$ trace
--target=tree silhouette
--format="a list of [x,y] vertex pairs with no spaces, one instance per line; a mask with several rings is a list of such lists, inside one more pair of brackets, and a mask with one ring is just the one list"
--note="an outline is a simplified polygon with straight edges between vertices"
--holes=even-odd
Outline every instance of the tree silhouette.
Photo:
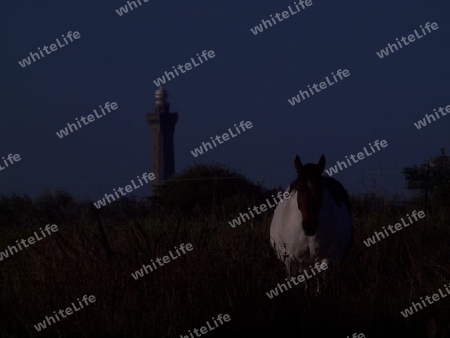
[[245,176],[229,168],[225,165],[219,163],[211,164],[205,164],[201,163],[192,166],[188,166],[183,172],[176,174],[170,179],[158,187],[151,198],[152,204],[152,209],[159,212],[188,214],[192,215],[198,213],[208,213],[218,209],[228,214],[232,214],[247,210],[248,207],[252,207],[258,203],[264,201],[273,191],[263,188],[261,184],[256,184],[247,179]]

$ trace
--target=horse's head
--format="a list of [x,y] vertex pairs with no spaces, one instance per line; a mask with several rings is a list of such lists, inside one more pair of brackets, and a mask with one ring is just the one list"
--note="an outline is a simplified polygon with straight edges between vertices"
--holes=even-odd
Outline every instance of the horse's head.
[[298,155],[297,155],[294,161],[295,168],[297,172],[297,179],[293,182],[291,184],[290,188],[296,190],[297,194],[297,202],[298,208],[301,212],[302,216],[302,225],[304,232],[307,236],[314,236],[318,227],[319,212],[322,206],[323,200],[323,189],[324,191],[322,175],[325,165],[325,158],[323,154],[318,163],[302,165],[301,161]]

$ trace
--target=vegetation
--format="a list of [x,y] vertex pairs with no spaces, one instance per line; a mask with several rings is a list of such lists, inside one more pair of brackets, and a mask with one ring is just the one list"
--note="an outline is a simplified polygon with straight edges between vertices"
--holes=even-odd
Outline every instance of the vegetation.
[[260,204],[275,191],[266,189],[260,185],[253,183],[244,176],[222,164],[218,163],[206,165],[201,163],[193,166],[189,166],[182,172],[173,176],[171,180],[167,181],[163,184],[159,188],[155,196],[150,199],[152,206],[152,211],[161,215],[171,214],[175,213],[190,216],[200,213],[208,214],[219,211],[218,206],[220,206],[220,211],[223,211],[223,216],[228,216],[238,210],[245,210],[249,206]]
[[[271,300],[265,294],[285,280],[284,265],[274,256],[269,240],[269,228],[273,210],[268,211],[233,229],[228,223],[236,213],[245,211],[271,192],[240,177],[224,180],[185,180],[166,185],[151,206],[146,200],[124,197],[97,211],[90,201],[76,201],[65,191],[46,192],[34,200],[25,195],[13,194],[0,197],[0,251],[48,224],[58,224],[59,231],[0,262],[0,337],[77,337],[100,336],[135,337],[178,337],[204,325],[207,321],[221,313],[230,315],[232,321],[207,334],[211,337],[280,337],[293,334],[297,337],[350,336],[355,332],[362,332],[368,337],[426,337],[433,319],[442,335],[447,328],[450,311],[450,296],[405,319],[400,312],[422,297],[433,294],[450,280],[448,209],[433,203],[424,219],[368,248],[361,242],[384,226],[395,223],[413,210],[423,210],[422,199],[411,199],[399,209],[394,200],[376,194],[352,197],[355,232],[355,245],[351,254],[332,274],[327,289],[320,297],[305,293],[302,286],[298,286]],[[95,295],[96,302],[38,333],[33,325],[85,295]],[[162,257],[181,243],[192,243],[194,250],[135,281],[130,274],[157,257]],[[237,174],[219,166],[200,166],[198,172],[191,168],[177,178],[213,177],[220,170],[232,176]],[[160,206],[170,206],[163,212]]]
[[443,154],[442,155],[431,160],[426,161],[419,166],[415,165],[404,168],[402,171],[405,177],[407,189],[417,191],[424,195],[426,198],[430,197],[435,203],[439,203],[445,205],[449,205],[450,199],[449,193],[450,189],[450,157]]

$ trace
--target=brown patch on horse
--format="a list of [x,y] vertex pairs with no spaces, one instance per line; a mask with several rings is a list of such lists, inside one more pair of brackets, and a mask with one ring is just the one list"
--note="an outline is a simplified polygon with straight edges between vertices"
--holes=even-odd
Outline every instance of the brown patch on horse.
[[310,164],[302,165],[301,161],[298,154],[293,162],[298,175],[297,179],[290,184],[289,191],[296,190],[297,192],[297,205],[302,214],[302,226],[304,231],[307,236],[314,236],[318,227],[318,216],[323,203],[323,184],[322,175],[325,165],[325,159],[323,154],[317,164]]
[[[323,195],[325,188],[329,191],[337,206],[341,206],[343,202],[351,213],[350,199],[348,193],[341,183],[333,178],[322,176],[325,165],[325,157],[322,155],[318,163],[302,165],[298,154],[295,159],[294,163],[298,176],[289,186],[289,192],[297,190],[297,204],[298,208],[302,213],[302,226],[304,231],[307,236],[314,236],[318,227],[318,215],[323,203]],[[354,239],[353,227],[352,226],[351,243],[350,247],[353,245]]]

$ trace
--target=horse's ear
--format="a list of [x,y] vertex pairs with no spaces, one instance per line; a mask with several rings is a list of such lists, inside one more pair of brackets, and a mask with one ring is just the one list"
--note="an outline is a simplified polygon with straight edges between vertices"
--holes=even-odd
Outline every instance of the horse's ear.
[[326,161],[324,155],[322,154],[318,163],[317,166],[320,172],[321,173],[322,173],[325,167]]
[[302,168],[302,164],[299,156],[297,154],[294,161],[295,170],[296,168],[297,173],[301,173],[300,172]]

